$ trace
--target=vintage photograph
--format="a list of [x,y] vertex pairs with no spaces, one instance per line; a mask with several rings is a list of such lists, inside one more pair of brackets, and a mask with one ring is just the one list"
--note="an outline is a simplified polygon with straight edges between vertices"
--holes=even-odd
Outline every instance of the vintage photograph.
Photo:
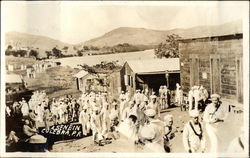
[[178,2],[164,1],[107,2],[101,1],[90,2],[78,1],[3,1],[1,5],[1,32],[2,36],[1,53],[1,153],[6,156],[37,154],[44,156],[52,155],[56,153],[101,153],[116,155],[123,153],[141,154],[147,157],[147,153],[163,154],[167,156],[173,153],[191,156],[198,153],[202,157],[208,154],[247,157],[249,145],[249,83],[249,2],[189,1]]

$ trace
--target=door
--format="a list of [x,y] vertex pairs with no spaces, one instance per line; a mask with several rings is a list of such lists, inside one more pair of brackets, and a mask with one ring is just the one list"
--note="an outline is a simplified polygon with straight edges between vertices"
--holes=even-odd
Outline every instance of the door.
[[77,90],[79,90],[79,78],[76,78],[76,80]]
[[191,87],[197,85],[195,86],[199,86],[199,61],[198,57],[193,57],[191,58],[190,73],[190,85]]
[[220,94],[220,61],[219,57],[211,57],[210,61],[211,77],[211,93],[213,94],[215,93]]
[[240,103],[243,103],[243,75],[242,62],[241,58],[237,58],[236,61],[237,73],[236,71],[237,75],[236,77],[237,79],[236,78],[237,83],[237,98]]

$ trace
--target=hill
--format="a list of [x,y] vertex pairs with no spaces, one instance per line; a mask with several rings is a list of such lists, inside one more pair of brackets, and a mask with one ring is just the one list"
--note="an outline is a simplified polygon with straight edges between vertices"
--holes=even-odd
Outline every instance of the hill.
[[[122,27],[118,28],[106,33],[99,37],[74,45],[62,42],[61,41],[44,36],[33,35],[24,33],[16,32],[7,32],[5,35],[6,46],[11,45],[15,48],[29,47],[35,49],[39,48],[39,56],[46,57],[45,51],[51,51],[55,47],[63,51],[63,55],[75,55],[77,51],[73,48],[82,49],[84,44],[86,46],[105,47],[109,47],[120,48],[120,45],[123,44],[130,45],[129,50],[137,49],[138,51],[147,49],[151,49],[166,39],[166,36],[170,34],[177,34],[183,38],[190,38],[212,36],[238,33],[242,33],[242,21],[233,21],[222,25],[212,26],[199,26],[186,29],[181,29],[181,28],[169,30],[155,30],[142,28]],[[102,54],[105,50],[100,49],[97,53]],[[62,49],[66,47],[68,49]],[[115,52],[110,51],[114,54]]]
[[113,30],[99,37],[90,40],[79,44],[80,45],[91,45],[99,47],[108,46],[112,46],[123,43],[128,43],[134,45],[156,45],[160,43],[165,40],[166,36],[170,34],[177,34],[181,36],[183,38],[191,38],[200,37],[213,36],[229,34],[237,33],[242,32],[242,22],[240,21],[234,21],[232,22],[226,23],[221,25],[211,26],[199,26],[186,29],[179,29],[165,30],[167,31],[161,30],[154,30],[142,28],[122,27]]
[[58,40],[53,39],[45,36],[33,35],[24,33],[16,32],[7,32],[5,35],[5,45],[11,45],[15,48],[27,48],[27,47],[35,49],[39,48],[39,52],[40,56],[46,56],[45,51],[51,51],[54,47],[58,47],[59,49],[63,49],[64,47],[68,47],[68,52],[73,49],[73,46],[67,43],[62,42]]

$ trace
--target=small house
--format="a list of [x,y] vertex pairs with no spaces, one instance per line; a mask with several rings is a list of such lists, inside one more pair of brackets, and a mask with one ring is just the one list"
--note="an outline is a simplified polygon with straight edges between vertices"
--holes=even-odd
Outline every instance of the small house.
[[125,62],[125,63],[120,72],[121,76],[121,88],[123,91],[127,90],[131,92],[132,95],[136,89],[140,89],[144,90],[148,88],[149,92],[155,91],[157,94],[161,85],[166,85],[170,90],[174,90],[177,82],[178,84],[180,81],[180,67],[179,58],[165,58],[164,59],[160,59],[138,60],[133,60]]
[[107,91],[105,83],[106,75],[107,74],[90,74],[89,72],[82,70],[73,76],[76,78],[77,88],[79,90],[83,92],[83,93],[92,91],[95,92],[105,92]]
[[25,89],[25,83],[21,75],[15,74],[7,74],[5,77],[6,83],[5,81],[6,85],[6,92],[9,93],[23,91],[21,90]]
[[77,82],[76,86],[77,84],[77,89],[83,92],[85,92],[89,90],[89,86],[88,85],[90,84],[91,80],[94,76],[90,74],[86,71],[83,70],[81,71],[74,75],[74,76],[76,79],[76,84]]

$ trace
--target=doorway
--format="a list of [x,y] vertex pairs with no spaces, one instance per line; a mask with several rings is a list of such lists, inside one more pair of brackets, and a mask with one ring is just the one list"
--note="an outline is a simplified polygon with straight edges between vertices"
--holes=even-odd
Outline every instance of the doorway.
[[220,61],[219,57],[212,57],[210,60],[211,77],[211,94],[218,93],[216,94],[220,94]]

